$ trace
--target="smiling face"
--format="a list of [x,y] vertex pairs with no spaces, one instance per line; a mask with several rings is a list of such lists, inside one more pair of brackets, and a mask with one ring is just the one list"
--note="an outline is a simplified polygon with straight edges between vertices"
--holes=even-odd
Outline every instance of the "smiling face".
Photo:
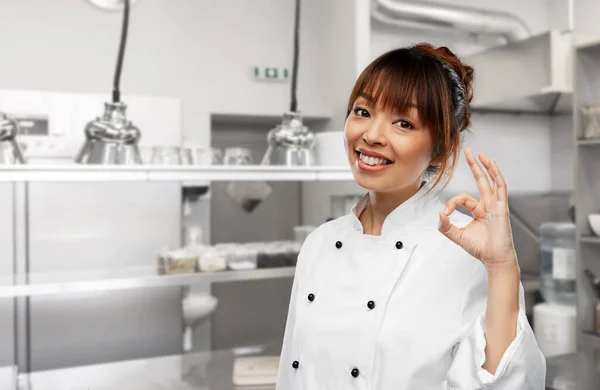
[[345,144],[349,162],[356,182],[363,188],[381,193],[396,192],[419,188],[426,170],[432,163],[431,159],[433,148],[433,142],[430,130],[419,117],[415,102],[410,103],[404,112],[396,112],[382,107],[367,96],[359,96],[353,104],[345,125]]
[[[428,44],[419,44],[412,47],[397,49],[383,54],[368,65],[355,83],[348,102],[345,129],[345,146],[356,182],[365,189],[381,193],[391,193],[395,196],[412,192],[419,189],[423,180],[430,174],[433,182],[432,189],[441,184],[442,190],[453,173],[461,142],[460,132],[470,125],[468,103],[472,97],[472,68],[464,65],[446,48],[436,48]],[[452,84],[456,80],[449,78],[446,68],[451,67],[461,74],[460,79],[467,82],[461,96],[456,95]],[[456,117],[455,112],[463,113]]]

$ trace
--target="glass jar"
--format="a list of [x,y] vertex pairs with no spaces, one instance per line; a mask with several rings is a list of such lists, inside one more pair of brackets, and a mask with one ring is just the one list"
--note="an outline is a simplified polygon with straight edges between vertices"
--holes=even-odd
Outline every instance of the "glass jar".
[[225,148],[224,165],[249,165],[253,164],[252,153],[250,149],[237,147],[231,148]]
[[543,297],[547,302],[571,305],[575,305],[576,297],[576,262],[575,239],[575,225],[570,222],[549,222],[541,225],[540,229],[541,233],[541,293]]

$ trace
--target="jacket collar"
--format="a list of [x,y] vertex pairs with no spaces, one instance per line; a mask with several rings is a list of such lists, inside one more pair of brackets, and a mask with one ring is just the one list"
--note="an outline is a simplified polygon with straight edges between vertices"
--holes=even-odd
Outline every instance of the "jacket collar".
[[[396,236],[400,234],[404,235],[418,227],[429,226],[437,227],[439,219],[438,213],[442,210],[443,205],[439,199],[437,191],[433,190],[428,194],[426,194],[432,184],[426,182],[414,195],[401,204],[387,216],[382,227],[382,236]],[[359,217],[369,204],[369,193],[366,193],[361,199],[353,208],[350,216],[352,223],[352,227],[360,233],[364,233]]]

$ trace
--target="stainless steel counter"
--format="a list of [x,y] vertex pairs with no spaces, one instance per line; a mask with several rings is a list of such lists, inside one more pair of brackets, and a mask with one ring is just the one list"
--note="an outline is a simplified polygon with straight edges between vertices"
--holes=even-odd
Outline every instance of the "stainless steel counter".
[[[236,356],[247,355],[243,351],[228,350],[170,356],[77,367],[48,371],[36,372],[29,375],[19,374],[19,390],[72,390],[79,389],[127,390],[232,390],[236,388],[232,383],[233,366]],[[248,351],[253,355],[279,355],[281,347],[275,346],[257,347]],[[252,387],[243,386],[244,390],[271,390],[275,388],[274,386]]]
[[596,390],[600,389],[600,349],[584,351],[574,354],[559,356],[547,359],[547,363],[546,390]]
[[[279,355],[280,346],[267,346],[244,350],[225,350],[184,355],[177,355],[70,368],[57,370],[36,372],[29,375],[23,374],[18,375],[19,390],[64,390],[87,389],[122,390],[237,390],[232,381],[233,367],[236,356],[259,355]],[[600,390],[600,350],[589,351],[547,359],[547,371],[546,390]],[[242,387],[246,390],[274,390],[274,385],[266,386]],[[0,378],[0,383],[9,383],[8,378]],[[0,371],[8,375],[11,370]]]

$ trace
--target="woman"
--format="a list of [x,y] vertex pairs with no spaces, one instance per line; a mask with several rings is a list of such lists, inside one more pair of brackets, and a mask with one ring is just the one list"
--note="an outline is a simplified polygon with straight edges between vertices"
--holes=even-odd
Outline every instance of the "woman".
[[[526,318],[519,268],[513,244],[507,200],[507,185],[495,161],[479,154],[481,166],[468,148],[465,154],[480,193],[480,201],[465,193],[454,197],[444,205],[436,196],[452,174],[461,148],[461,133],[470,126],[473,71],[445,47],[435,48],[427,43],[385,53],[367,67],[356,82],[349,100],[345,130],[345,145],[355,181],[368,192],[348,215],[322,225],[307,238],[299,255],[280,362],[278,390],[330,390],[363,389],[384,390],[461,389],[544,390],[545,362]],[[461,205],[472,213],[473,219],[454,210]]]

